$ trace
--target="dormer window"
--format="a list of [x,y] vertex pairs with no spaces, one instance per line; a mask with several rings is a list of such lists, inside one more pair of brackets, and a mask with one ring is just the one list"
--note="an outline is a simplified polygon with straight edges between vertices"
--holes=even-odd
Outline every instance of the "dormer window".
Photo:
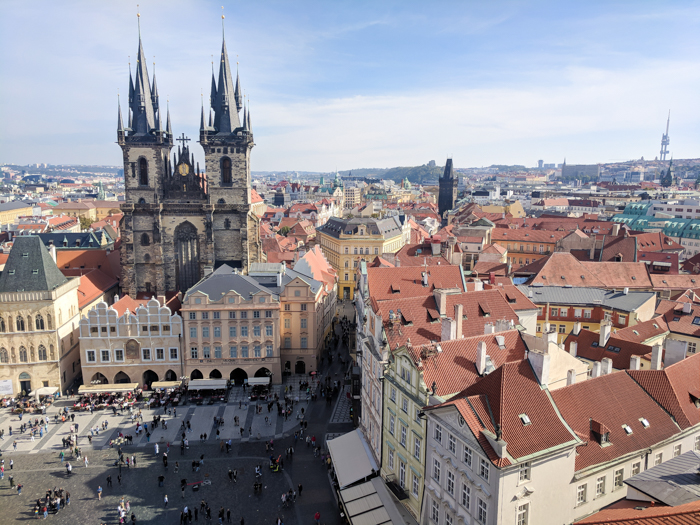
[[531,421],[528,415],[526,414],[520,414],[519,417],[524,427],[531,424]]

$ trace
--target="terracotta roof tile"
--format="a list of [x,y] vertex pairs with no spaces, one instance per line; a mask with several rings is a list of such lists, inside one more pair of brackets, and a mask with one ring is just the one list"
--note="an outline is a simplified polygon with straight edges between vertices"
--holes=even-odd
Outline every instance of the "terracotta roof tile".
[[[619,372],[591,379],[555,390],[551,395],[560,412],[571,428],[581,435],[587,436],[588,442],[577,448],[575,467],[577,471],[597,464],[604,463],[633,452],[645,450],[677,433],[678,429],[666,412],[626,373]],[[609,444],[603,447],[597,440],[591,429],[591,419],[606,426],[610,431]],[[628,435],[621,425],[628,425],[632,430],[632,434]],[[649,427],[645,429],[640,420],[644,417],[649,423]]]
[[586,329],[581,329],[578,336],[572,333],[568,335],[564,343],[566,351],[570,351],[570,346],[572,342],[577,342],[577,356],[592,361],[600,361],[604,358],[611,358],[614,369],[623,370],[630,368],[631,356],[644,356],[652,351],[652,347],[641,343],[619,339],[615,336],[611,336],[603,347],[599,347],[599,342],[600,334]]
[[654,318],[623,329],[619,329],[613,333],[615,338],[620,340],[641,343],[650,339],[664,334],[668,332],[668,326],[663,317],[659,316]]
[[[431,266],[428,270],[428,280],[429,286],[425,287],[422,284],[422,277],[423,267],[415,266],[401,266],[397,267],[367,267],[367,278],[369,294],[378,301],[390,299],[432,296],[434,288],[440,283],[447,288],[457,288],[461,291],[465,291],[462,282],[460,266],[451,265]],[[400,291],[394,292],[391,285],[398,287]]]
[[107,275],[100,270],[94,269],[80,276],[80,283],[78,289],[79,308],[83,308],[98,298],[102,295],[118,285],[117,280]]
[[128,295],[124,295],[116,302],[112,306],[117,312],[119,317],[123,316],[127,309],[133,314],[139,306],[145,306],[149,300],[145,299],[141,300],[136,300],[132,298]]
[[[578,524],[587,525],[700,525],[700,500],[696,501],[673,507],[649,507],[639,511],[635,508],[618,509],[605,509],[576,523]],[[639,505],[639,502],[635,502],[635,507]]]

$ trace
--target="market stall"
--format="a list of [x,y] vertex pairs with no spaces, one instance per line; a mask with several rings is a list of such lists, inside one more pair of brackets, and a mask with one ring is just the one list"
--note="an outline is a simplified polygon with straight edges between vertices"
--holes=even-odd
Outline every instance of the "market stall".
[[44,401],[46,404],[50,404],[53,400],[56,395],[59,391],[59,387],[42,387],[31,392],[30,391],[29,397],[34,397],[35,402],[39,403],[41,398],[45,398]]
[[176,380],[178,381],[158,381],[151,384],[152,392],[149,402],[149,406],[154,407],[178,406],[185,391],[182,381]]
[[215,402],[225,402],[229,385],[229,381],[224,379],[199,379],[197,380],[190,380],[187,389],[189,392],[189,400],[197,405],[208,404],[212,404]]
[[138,383],[121,383],[117,384],[83,385],[79,387],[78,393],[80,397],[73,407],[75,411],[94,409],[114,408],[118,409],[127,408],[135,403],[140,397],[142,392],[138,387]]

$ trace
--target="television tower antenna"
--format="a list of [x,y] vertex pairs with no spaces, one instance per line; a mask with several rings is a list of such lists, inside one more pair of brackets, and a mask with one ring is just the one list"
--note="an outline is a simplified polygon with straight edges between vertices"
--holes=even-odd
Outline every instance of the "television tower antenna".
[[665,161],[668,153],[668,146],[670,143],[669,133],[670,115],[670,109],[669,112],[667,121],[666,132],[662,136],[660,156],[660,161]]

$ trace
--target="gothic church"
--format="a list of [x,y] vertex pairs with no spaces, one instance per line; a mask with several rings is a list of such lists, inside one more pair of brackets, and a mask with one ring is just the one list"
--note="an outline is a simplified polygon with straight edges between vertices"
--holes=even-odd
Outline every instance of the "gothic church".
[[207,270],[226,264],[245,273],[253,262],[265,262],[259,232],[259,219],[251,210],[250,153],[254,145],[249,108],[244,108],[238,73],[234,84],[224,39],[217,82],[212,71],[211,106],[208,123],[202,106],[199,142],[205,152],[205,168],[202,172],[183,135],[172,160],[173,140],[169,109],[164,126],[155,76],[149,78],[140,33],[135,78],[130,73],[128,123],[125,128],[119,106],[117,135],[123,154],[126,197],[123,205],[121,258],[123,291],[133,297],[143,292],[153,295],[165,295],[169,292],[185,291],[200,280]]

